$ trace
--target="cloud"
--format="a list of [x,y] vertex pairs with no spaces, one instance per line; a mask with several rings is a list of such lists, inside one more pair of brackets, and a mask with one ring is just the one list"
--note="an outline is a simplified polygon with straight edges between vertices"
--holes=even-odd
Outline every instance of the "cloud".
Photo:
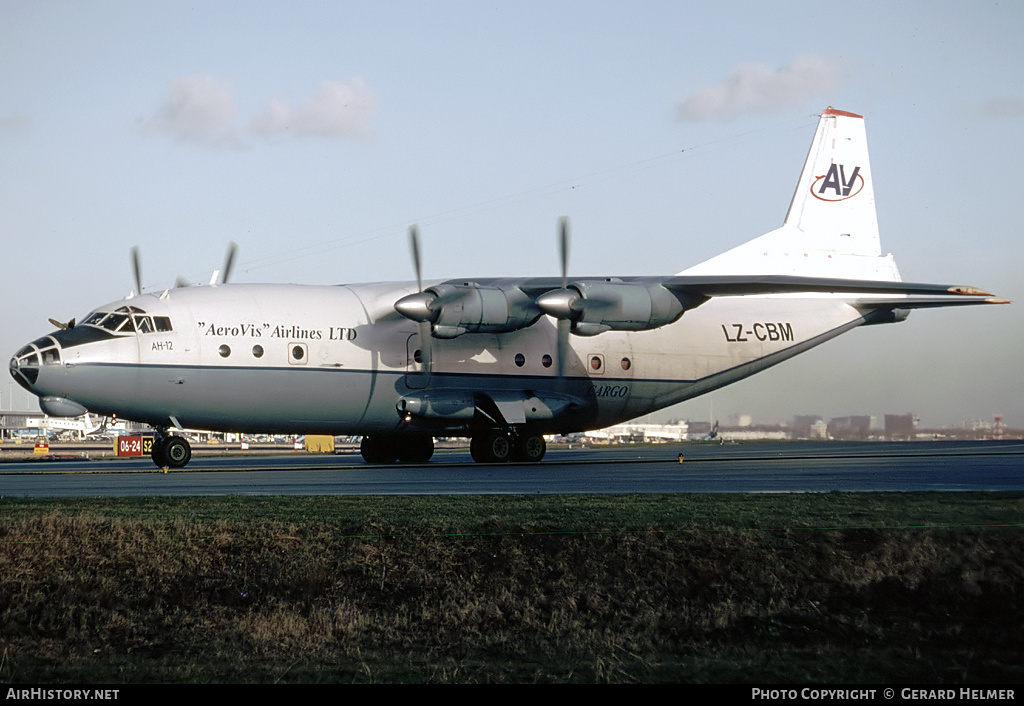
[[31,128],[31,121],[28,116],[22,113],[13,113],[6,115],[0,115],[0,135],[12,135],[21,133],[27,131]]
[[996,118],[1009,118],[1024,117],[1024,100],[1009,98],[995,98],[988,101],[984,104],[982,109],[985,116]]
[[155,116],[142,124],[143,133],[160,133],[179,141],[214,148],[238,148],[241,144],[234,127],[236,110],[233,92],[228,85],[210,76],[194,76],[175,79],[171,82],[166,100]]
[[323,81],[315,95],[300,107],[292,109],[280,100],[273,100],[262,114],[252,121],[251,129],[256,134],[266,137],[276,137],[288,135],[296,137],[355,138],[369,137],[372,133],[370,123],[380,102],[362,79],[356,78],[349,81]]
[[798,106],[811,97],[825,97],[834,92],[841,86],[843,77],[840,65],[834,59],[814,54],[800,54],[787,66],[775,69],[762,64],[744,64],[735,69],[719,84],[698,89],[679,103],[678,115],[681,120],[692,121],[735,116],[776,110],[784,107]]

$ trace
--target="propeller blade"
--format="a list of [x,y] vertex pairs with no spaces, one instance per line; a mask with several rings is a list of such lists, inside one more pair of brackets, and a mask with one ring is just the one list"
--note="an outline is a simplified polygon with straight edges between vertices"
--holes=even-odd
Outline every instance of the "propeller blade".
[[[418,294],[414,298],[418,298],[417,303],[425,309],[417,319],[418,323],[419,348],[420,352],[422,369],[428,381],[431,371],[432,321],[426,317],[430,315],[429,306],[429,301],[423,301],[424,295],[422,284],[422,265],[420,251],[418,227],[412,224],[409,229],[410,248],[416,277]],[[401,313],[405,314],[396,303],[396,308]]]
[[136,294],[141,294],[142,290],[141,279],[141,269],[139,249],[137,245],[131,249],[131,258],[133,277],[135,285],[135,290]]
[[233,266],[237,251],[237,244],[232,241],[229,245],[223,270],[223,275],[221,279],[222,284],[227,284],[229,281]]
[[409,236],[411,252],[416,278],[418,291],[422,292],[423,288],[422,286],[421,263],[418,228],[413,224],[409,229]]
[[[569,335],[571,328],[571,322],[569,318],[563,318],[559,317],[556,321],[557,331],[556,347],[557,363],[557,373],[559,380],[565,377],[566,359],[569,346]],[[562,292],[567,291],[568,279],[569,234],[567,217],[562,217],[560,221],[559,240],[559,253],[562,278]]]
[[565,372],[565,363],[569,346],[569,338],[571,323],[568,319],[558,319],[556,323],[557,329],[557,374],[559,379],[564,378]]
[[420,346],[421,363],[424,374],[428,381],[431,371],[431,358],[432,354],[431,345],[432,334],[430,321],[419,322],[418,327]]
[[562,277],[562,288],[565,289],[568,283],[568,264],[569,244],[568,221],[567,217],[560,218],[560,232],[559,239],[560,261]]

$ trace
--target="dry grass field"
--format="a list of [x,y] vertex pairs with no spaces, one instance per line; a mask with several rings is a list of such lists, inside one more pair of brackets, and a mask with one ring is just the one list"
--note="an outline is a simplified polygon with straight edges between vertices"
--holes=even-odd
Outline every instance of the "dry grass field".
[[963,683],[1024,681],[1024,496],[956,493],[735,496],[588,496],[404,498],[204,498],[124,500],[0,500],[0,683],[526,682],[549,683],[661,682],[760,683],[868,682]]

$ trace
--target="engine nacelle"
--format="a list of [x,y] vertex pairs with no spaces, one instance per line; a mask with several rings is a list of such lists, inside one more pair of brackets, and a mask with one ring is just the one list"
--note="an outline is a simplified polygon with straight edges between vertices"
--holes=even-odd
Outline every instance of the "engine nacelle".
[[396,404],[396,410],[402,419],[409,422],[419,419],[423,420],[462,423],[470,421],[480,412],[485,419],[506,424],[519,424],[550,421],[569,411],[583,406],[582,399],[558,393],[504,390],[479,391],[475,390],[445,389],[409,393],[401,397]]
[[608,330],[637,331],[654,329],[672,323],[680,318],[688,307],[680,297],[657,283],[647,284],[609,280],[573,282],[567,289],[579,292],[579,298],[571,305],[576,315],[568,317],[573,321],[573,332],[579,335],[595,335]]
[[434,307],[437,311],[433,329],[434,336],[440,338],[453,338],[466,333],[501,333],[514,331],[530,326],[540,317],[541,313],[531,298],[521,290],[515,287],[505,289],[468,283],[464,284],[442,284],[426,290],[436,295]]

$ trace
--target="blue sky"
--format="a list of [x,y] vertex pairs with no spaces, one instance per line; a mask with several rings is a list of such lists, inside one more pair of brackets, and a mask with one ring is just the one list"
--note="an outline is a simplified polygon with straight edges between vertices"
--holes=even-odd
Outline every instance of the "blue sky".
[[[140,246],[146,286],[169,286],[177,277],[206,282],[233,240],[240,246],[234,281],[337,283],[412,278],[405,229],[420,224],[427,277],[555,275],[557,218],[567,214],[572,224],[571,272],[582,275],[672,274],[780,225],[821,110],[829,105],[866,115],[883,249],[893,252],[906,280],[973,284],[1015,301],[1024,300],[1018,190],[1024,127],[1024,5],[1010,2],[528,2],[236,2],[0,0],[0,228],[4,311],[0,349],[11,352],[50,329],[45,319],[77,317],[130,291],[129,248]],[[915,412],[927,426],[1002,415],[1011,425],[1024,426],[1020,352],[1024,346],[1024,316],[1018,305],[916,312],[902,325],[864,328],[740,384],[675,409],[669,415],[696,419],[748,412],[761,421],[785,420],[795,414],[832,416]],[[0,384],[0,407],[29,405],[22,391]]]

